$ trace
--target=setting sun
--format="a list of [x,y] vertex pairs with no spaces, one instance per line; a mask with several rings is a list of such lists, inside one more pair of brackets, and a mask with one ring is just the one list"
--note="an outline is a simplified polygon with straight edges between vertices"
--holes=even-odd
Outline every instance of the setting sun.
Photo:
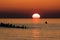
[[34,13],[32,16],[32,18],[40,18],[40,15],[38,13]]

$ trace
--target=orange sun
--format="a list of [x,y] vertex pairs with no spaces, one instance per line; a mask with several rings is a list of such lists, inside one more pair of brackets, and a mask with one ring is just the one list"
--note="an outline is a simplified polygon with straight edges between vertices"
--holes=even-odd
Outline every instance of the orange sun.
[[40,15],[38,13],[34,13],[32,16],[32,18],[40,18]]

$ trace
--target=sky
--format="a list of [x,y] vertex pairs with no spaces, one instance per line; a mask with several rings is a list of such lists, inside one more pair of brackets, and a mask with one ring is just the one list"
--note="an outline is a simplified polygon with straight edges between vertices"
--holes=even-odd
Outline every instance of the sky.
[[31,18],[35,11],[37,10],[37,11],[41,16],[41,18],[60,18],[60,0],[0,0],[0,18],[9,18],[7,17],[11,18],[9,17],[14,18]]

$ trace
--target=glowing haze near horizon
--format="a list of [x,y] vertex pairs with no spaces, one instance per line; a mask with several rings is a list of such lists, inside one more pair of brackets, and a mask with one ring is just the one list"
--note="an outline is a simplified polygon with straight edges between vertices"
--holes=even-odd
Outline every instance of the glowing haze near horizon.
[[[23,17],[21,18],[27,17],[25,18],[29,17],[27,18],[31,17],[35,9],[38,10],[38,11],[42,18],[43,17],[60,17],[60,0],[0,0],[0,17]],[[4,15],[3,16],[3,14],[4,14]],[[26,17],[26,15],[27,15],[27,16]]]

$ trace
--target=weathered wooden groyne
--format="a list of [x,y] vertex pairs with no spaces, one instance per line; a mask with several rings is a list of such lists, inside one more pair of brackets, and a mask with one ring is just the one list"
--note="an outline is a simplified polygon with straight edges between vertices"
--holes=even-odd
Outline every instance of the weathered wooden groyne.
[[0,27],[4,27],[11,28],[17,28],[26,29],[27,27],[25,25],[17,26],[16,25],[7,23],[8,24],[4,23],[0,23]]

